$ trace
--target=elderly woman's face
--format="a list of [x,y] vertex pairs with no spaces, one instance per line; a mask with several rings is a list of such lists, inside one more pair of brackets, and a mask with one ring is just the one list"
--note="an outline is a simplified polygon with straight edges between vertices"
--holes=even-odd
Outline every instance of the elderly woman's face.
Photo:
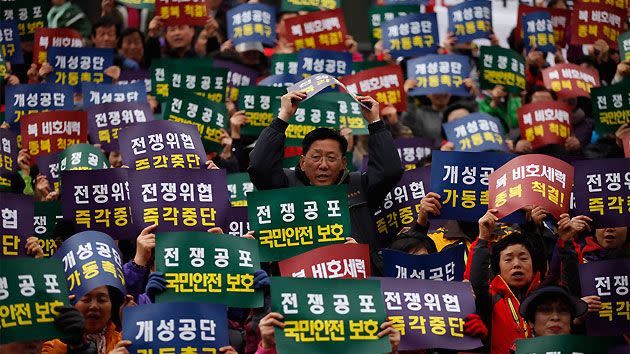
[[79,301],[75,304],[75,308],[82,314],[85,320],[86,333],[91,334],[100,332],[106,327],[111,318],[112,304],[110,299],[108,290],[106,286],[101,286],[93,290],[79,299]]
[[571,328],[571,320],[570,305],[558,298],[553,298],[542,302],[536,307],[533,326],[536,336],[542,336],[566,334],[570,334]]

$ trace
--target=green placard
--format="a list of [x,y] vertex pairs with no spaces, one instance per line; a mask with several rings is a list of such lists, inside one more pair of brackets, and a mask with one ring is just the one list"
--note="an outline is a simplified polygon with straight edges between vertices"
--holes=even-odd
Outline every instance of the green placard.
[[228,69],[222,68],[214,68],[211,59],[181,59],[163,58],[153,60],[151,64],[151,89],[157,100],[163,102],[167,101],[171,90],[177,89],[194,92],[196,94],[207,98],[218,103],[224,103],[226,97]]
[[39,238],[40,245],[46,257],[52,256],[56,251],[58,246],[56,245],[55,240],[51,239],[52,233],[57,220],[62,219],[62,212],[61,201],[57,200],[58,201],[40,202],[35,202],[34,207],[34,228],[35,236]]
[[207,152],[213,151],[218,152],[222,150],[220,139],[222,133],[221,129],[225,129],[229,121],[227,110],[225,104],[214,102],[206,98],[181,90],[172,90],[168,100],[164,107],[163,119],[168,120],[196,125],[200,134],[204,147]]
[[480,64],[480,89],[492,89],[497,85],[503,85],[507,92],[518,94],[526,88],[525,59],[513,50],[496,46],[481,46],[479,62]]
[[35,259],[26,257],[9,259],[5,258],[0,258],[0,278],[5,283],[0,288],[0,344],[4,344],[18,341],[47,340],[60,337],[61,333],[55,327],[53,322],[57,313],[54,308],[68,303],[68,292],[62,260],[56,258],[46,259]]
[[[283,163],[283,168],[295,169],[295,168],[298,164],[299,163],[300,155],[296,155],[296,156],[287,157],[283,158],[282,164]],[[353,157],[353,153],[351,152],[347,152],[345,153],[346,161],[346,169],[350,172],[352,172],[356,170],[352,161]]]
[[623,124],[630,123],[630,79],[626,79],[621,82],[614,85],[591,88],[591,99],[593,111],[593,116],[595,119],[595,128],[596,132],[603,135],[613,133]]
[[577,353],[584,354],[608,354],[608,339],[600,337],[592,337],[573,335],[550,335],[536,338],[526,339],[518,339],[516,342],[516,354],[538,354],[542,353],[565,354],[573,354]]
[[620,55],[621,61],[630,61],[630,31],[628,31],[618,36],[618,44]]
[[282,12],[314,11],[335,9],[339,7],[341,0],[282,0],[280,10]]
[[320,354],[341,353],[354,354],[377,353],[387,353],[391,351],[388,337],[377,338],[380,328],[386,317],[379,280],[293,278],[273,277],[271,283],[271,293],[272,311],[281,313],[284,317],[284,329],[276,327],[275,332],[276,347],[279,353],[299,353]]
[[404,15],[421,12],[419,6],[413,5],[390,5],[384,6],[372,5],[368,12],[370,37],[373,45],[382,38],[381,30],[381,26],[383,23],[401,16],[406,16]]
[[344,242],[346,237],[350,236],[351,228],[347,197],[347,186],[343,185],[333,186],[313,186],[286,188],[273,190],[255,191],[248,194],[248,212],[250,229],[256,231],[260,247],[261,261],[273,261],[282,260],[325,245]]
[[362,114],[360,104],[352,98],[349,94],[340,92],[330,92],[317,95],[317,98],[327,102],[331,102],[337,104],[339,117],[339,124],[351,128],[354,135],[365,135],[369,134],[368,125]]
[[92,170],[105,169],[110,168],[109,161],[100,149],[98,149],[92,145],[88,144],[74,144],[62,151],[59,155],[59,170],[62,171],[69,170],[67,171],[76,170]]
[[298,53],[289,53],[287,54],[273,54],[271,58],[271,70],[272,75],[278,75],[287,74],[298,75]]
[[45,0],[15,0],[11,1],[4,1],[0,2],[0,20],[14,20],[18,21],[18,30],[21,42],[33,41],[36,28],[42,28],[46,27],[47,20],[48,6],[49,1]]
[[242,173],[233,173],[227,175],[227,184],[228,192],[230,195],[230,202],[233,207],[242,207],[247,206],[247,195],[251,192],[257,190],[251,181],[248,172]]
[[281,87],[261,86],[245,86],[240,87],[237,105],[239,110],[245,110],[245,115],[249,118],[249,123],[241,127],[241,134],[244,135],[257,137],[265,127],[269,126],[272,120],[277,116],[278,108],[278,104],[282,95],[286,94],[286,89]]
[[256,241],[235,236],[197,232],[172,232],[170,233],[156,233],[156,240],[155,261],[157,270],[164,272],[168,282],[166,291],[156,297],[156,302],[208,302],[224,304],[231,307],[254,308],[263,306],[263,290],[254,290],[254,272],[260,268],[260,260]]
[[352,67],[352,73],[353,75],[361,71],[366,70],[377,67],[384,66],[388,65],[388,63],[384,61],[368,61],[354,62],[353,60]]
[[[285,146],[300,146],[305,135],[311,131],[319,127],[323,127],[339,129],[339,114],[337,102],[322,100],[318,94],[305,102],[302,102],[294,115],[289,120],[289,125],[285,133],[286,137]],[[279,112],[280,102],[278,99],[274,104],[273,109],[274,112]]]
[[126,6],[139,9],[154,9],[155,7],[155,0],[119,0],[117,1]]

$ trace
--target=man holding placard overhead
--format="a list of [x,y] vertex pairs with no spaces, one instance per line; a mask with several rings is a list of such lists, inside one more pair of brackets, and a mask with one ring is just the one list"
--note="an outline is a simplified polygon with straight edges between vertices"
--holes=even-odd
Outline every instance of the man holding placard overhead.
[[250,164],[248,171],[252,181],[258,190],[303,186],[323,186],[339,184],[347,184],[353,236],[357,242],[370,245],[372,256],[372,262],[378,265],[377,251],[388,243],[379,238],[372,219],[373,209],[379,206],[385,196],[399,181],[404,172],[390,132],[385,127],[384,122],[380,119],[378,102],[369,96],[357,96],[358,101],[371,109],[362,108],[362,113],[369,125],[369,159],[367,171],[349,173],[346,169],[346,153],[348,141],[336,131],[328,128],[318,128],[305,135],[302,144],[302,152],[298,166],[293,170],[282,168],[282,160],[289,118],[294,115],[300,103],[308,98],[304,91],[292,91],[281,97],[281,105],[278,118],[273,120],[270,126],[263,130],[250,156]]

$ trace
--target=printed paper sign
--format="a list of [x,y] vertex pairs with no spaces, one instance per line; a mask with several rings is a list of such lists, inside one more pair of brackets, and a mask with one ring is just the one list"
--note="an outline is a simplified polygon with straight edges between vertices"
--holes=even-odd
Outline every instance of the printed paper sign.
[[212,61],[208,59],[181,59],[164,58],[151,60],[151,92],[155,95],[157,100],[161,102],[168,100],[170,89],[180,89],[193,92],[198,95],[203,96],[215,102],[225,102],[228,76],[228,70],[224,68],[214,67]]
[[273,119],[278,115],[274,108],[274,103],[280,100],[280,97],[286,93],[285,89],[277,87],[255,86],[245,86],[240,88],[237,104],[239,110],[244,110],[249,122],[241,127],[241,134],[248,136],[258,136],[264,128],[270,125]]
[[328,10],[333,9],[340,7],[340,0],[282,0],[281,3],[280,11],[285,12],[313,11],[318,11],[322,9]]
[[46,26],[46,16],[48,12],[48,1],[44,0],[9,0],[7,1],[3,1],[1,6],[3,22],[13,20],[17,21],[17,27],[19,34],[21,40],[25,42],[32,41],[36,30]]
[[57,259],[36,259],[30,258],[10,259],[0,258],[0,277],[3,281],[2,291],[0,295],[0,320],[2,324],[2,335],[0,339],[0,344],[38,340],[49,340],[62,337],[62,333],[54,326],[54,320],[58,313],[55,308],[68,303],[68,291],[61,262]]
[[626,158],[611,158],[607,159],[586,160],[574,162],[575,174],[574,192],[576,208],[575,215],[586,215],[593,219],[593,224],[599,228],[621,227],[630,226],[630,213],[627,204],[630,199],[630,160]]
[[492,32],[492,2],[484,0],[473,0],[469,1],[465,1],[457,5],[448,7],[448,32],[454,33],[458,42],[470,42],[474,39],[481,38],[487,38]]
[[600,86],[600,81],[598,72],[594,69],[585,67],[570,63],[558,64],[542,70],[543,80],[545,87],[556,92],[559,98],[584,97],[590,98],[591,88]]
[[365,244],[336,244],[318,248],[279,262],[281,276],[301,278],[321,278],[332,279],[339,278],[348,279],[355,278],[364,279],[370,277],[370,255],[369,246]]
[[437,53],[439,42],[437,19],[436,13],[416,13],[402,16],[401,16],[381,24],[383,49],[390,51],[392,57],[411,57],[428,54]]
[[248,194],[248,211],[250,226],[255,231],[258,238],[260,247],[261,261],[272,261],[285,259],[315,248],[334,243],[342,243],[350,234],[350,223],[349,210],[347,204],[347,191],[345,186],[338,186],[315,187],[316,186],[286,188],[274,190],[255,191]]
[[248,172],[244,172],[242,173],[232,173],[227,175],[227,187],[229,194],[230,200],[232,207],[247,207],[247,194],[255,190],[255,187],[251,181]]
[[438,253],[421,255],[408,254],[408,253],[390,249],[383,249],[382,252],[384,268],[384,275],[388,277],[404,279],[421,279],[459,282],[463,280],[465,265],[464,261],[465,245],[460,243],[459,245],[445,249]]
[[601,87],[596,87],[591,90],[591,100],[593,111],[593,116],[595,119],[595,130],[599,133],[604,135],[616,132],[621,125],[630,123],[630,80],[623,80],[622,82],[612,85]]
[[537,338],[521,339],[516,339],[516,354],[554,353],[559,354],[572,354],[576,353],[587,354],[599,354],[608,353],[608,349],[605,341],[600,338],[595,338],[590,336],[568,335],[552,335],[550,336],[542,336]]
[[500,119],[485,113],[475,112],[454,121],[445,123],[442,125],[448,141],[453,142],[455,146],[455,151],[468,151],[472,152],[493,151],[509,151],[504,141],[504,134]]
[[177,0],[176,2],[168,0],[155,0],[155,9],[156,15],[160,17],[166,26],[188,25],[193,26],[205,26],[208,18],[207,7],[208,5],[206,0]]
[[370,36],[372,46],[382,39],[382,29],[381,25],[396,18],[410,14],[418,13],[420,9],[416,0],[415,3],[411,5],[392,5],[380,6],[375,4],[370,7],[368,11]]
[[26,256],[26,241],[28,237],[34,236],[32,219],[34,214],[33,197],[25,195],[12,193],[0,193],[0,202],[1,200],[0,213],[2,216],[2,223],[0,229],[0,233],[2,236],[2,251],[0,255],[3,257],[22,256]]
[[52,66],[53,71],[50,75],[49,79],[52,83],[71,86],[77,94],[81,91],[81,85],[85,82],[92,82],[97,84],[104,83],[111,83],[111,78],[103,72],[108,68],[113,65],[113,49],[97,48],[49,47],[47,51],[47,62]]
[[143,82],[136,82],[125,85],[113,84],[106,84],[84,83],[82,86],[83,105],[85,109],[89,108],[90,106],[109,103],[123,104],[128,103],[134,103],[138,102],[143,103],[148,103],[145,86]]
[[401,333],[401,339],[399,350],[414,350],[432,348],[441,348],[459,350],[474,349],[482,346],[481,339],[464,335],[464,320],[466,316],[475,312],[475,304],[470,283],[458,282],[442,282],[429,280],[411,279],[378,278],[380,282],[388,318]]
[[364,279],[318,279],[273,277],[271,291],[272,311],[281,313],[284,317],[285,329],[275,328],[275,336],[278,353],[311,353],[315,354],[336,353],[385,353],[391,350],[387,336],[378,339],[379,326],[385,321],[384,303],[379,281]]
[[80,32],[72,28],[37,28],[34,33],[33,52],[33,62],[39,66],[47,61],[47,49],[50,47],[70,47],[79,48],[83,47],[83,37]]
[[341,52],[330,50],[305,49],[298,51],[298,76],[307,77],[307,76],[321,73],[330,75],[334,77],[338,77],[350,74],[352,66],[352,54],[347,52]]
[[616,7],[608,3],[589,3],[580,1],[575,4],[573,8],[571,20],[572,33],[570,44],[591,44],[600,39],[604,40],[611,48],[616,48],[618,36],[622,33],[626,19],[627,2],[620,7]]
[[332,50],[345,51],[346,47],[344,42],[347,35],[347,32],[342,9],[338,8],[333,10],[319,11],[286,19],[285,24],[287,40],[293,43],[296,51],[305,48],[316,48]]
[[0,53],[4,59],[12,64],[23,64],[24,60],[22,48],[18,31],[18,22],[14,20],[10,21],[0,21]]
[[41,155],[58,152],[63,150],[72,145],[80,143],[87,143],[87,134],[88,126],[86,113],[82,111],[53,111],[30,114],[23,117],[20,127],[21,127],[22,146],[27,149],[32,158],[36,158]]
[[136,123],[143,123],[153,120],[153,113],[149,103],[133,102],[125,102],[123,103],[107,103],[95,105],[86,108],[87,117],[89,124],[89,133],[90,139],[93,143],[101,145],[101,148],[107,152],[119,150],[118,141],[118,131]]
[[172,303],[146,304],[139,306],[124,307],[122,319],[122,338],[132,342],[131,346],[127,347],[129,353],[135,354],[164,352],[165,348],[173,349],[173,353],[191,352],[196,353],[218,353],[220,348],[229,345],[227,310],[225,305],[193,302],[174,302]]
[[527,52],[531,51],[533,48],[544,53],[555,53],[557,49],[552,22],[551,15],[544,11],[538,11],[523,15],[522,21],[524,38],[524,44]]
[[9,85],[5,87],[5,105],[6,109],[5,116],[5,120],[15,129],[17,128],[21,117],[25,115],[40,112],[59,110],[71,110],[73,107],[73,92],[71,88],[66,86],[51,84],[42,83],[38,84],[31,84]]
[[488,192],[488,209],[497,209],[496,217],[502,218],[527,205],[540,206],[550,213],[557,219],[562,214],[568,212],[573,182],[574,168],[563,161],[550,156],[539,154],[528,154],[519,156],[511,160],[492,173],[489,177]]
[[383,107],[387,105],[393,105],[397,111],[402,112],[406,110],[406,94],[404,90],[404,80],[401,68],[397,65],[388,65],[365,70],[353,75],[341,77],[339,81],[346,85],[346,90],[356,95],[365,95],[374,97],[379,103]]
[[533,150],[549,144],[564,144],[566,140],[571,134],[571,124],[570,119],[572,112],[572,108],[567,104],[561,101],[546,101],[527,104],[517,110],[519,122],[519,128],[521,136],[531,143]]
[[467,88],[463,85],[463,80],[469,77],[470,67],[469,69],[468,57],[461,55],[434,55],[432,54],[409,60],[407,63],[407,77],[417,80],[417,85],[407,93],[412,96],[425,95],[439,93],[449,93],[453,95],[464,96],[469,96],[470,94]]
[[287,92],[303,91],[308,95],[301,101],[303,102],[307,100],[315,95],[324,89],[330,86],[335,84],[337,80],[333,77],[329,75],[325,74],[315,74],[317,75],[312,75],[292,85],[287,88]]
[[250,42],[260,42],[270,46],[274,46],[276,41],[276,33],[275,29],[276,21],[276,11],[275,7],[258,3],[247,4],[247,3],[235,7],[227,11],[226,17],[227,19],[227,29],[228,37],[235,46],[241,43]]
[[254,290],[254,272],[260,268],[260,263],[256,241],[238,236],[213,234],[206,232],[172,232],[156,234],[156,269],[165,273],[165,277],[167,281],[167,290],[156,297],[156,302],[190,301],[220,303],[231,307],[256,308],[263,306],[263,290]]
[[502,85],[507,92],[517,94],[526,89],[526,82],[525,59],[513,50],[496,46],[482,46],[480,50],[480,89],[492,89],[497,85]]

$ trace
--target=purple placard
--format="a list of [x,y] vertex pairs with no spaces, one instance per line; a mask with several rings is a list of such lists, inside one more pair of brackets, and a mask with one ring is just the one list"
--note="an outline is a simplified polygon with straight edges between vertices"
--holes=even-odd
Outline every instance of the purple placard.
[[[409,170],[418,167],[417,165],[422,159],[430,154],[434,144],[431,139],[413,137],[411,138],[398,138],[394,140],[394,142],[400,158],[405,170]],[[369,157],[367,154],[362,162],[361,171],[367,171],[367,166]]]
[[626,335],[630,334],[630,318],[628,314],[628,299],[629,295],[628,279],[630,272],[630,262],[626,259],[621,258],[609,260],[593,262],[579,265],[581,289],[582,296],[590,296],[595,295],[600,297],[602,308],[597,312],[589,312],[586,316],[586,322],[587,334],[590,336],[611,336]]
[[219,225],[226,235],[228,234],[240,237],[246,233],[250,230],[249,225],[248,218],[248,214],[247,207],[229,207],[226,212],[226,216]]
[[158,223],[157,232],[186,231],[206,231],[213,227],[222,225],[230,205],[227,187],[225,170],[209,170],[205,169],[193,170],[171,169],[157,169],[145,171],[137,171],[129,170],[129,179],[134,223],[140,229]]
[[118,132],[122,129],[136,123],[142,123],[153,120],[153,114],[149,103],[143,102],[123,102],[121,103],[109,103],[93,105],[86,108],[88,123],[90,141],[94,144],[101,144],[101,148],[107,152],[117,150],[119,150],[118,141]]
[[63,186],[61,190],[63,218],[73,220],[78,231],[90,230],[103,232],[115,239],[136,239],[139,229],[132,224],[132,218],[128,176],[128,169],[113,169],[89,170],[61,171],[61,177]]
[[9,129],[0,129],[0,176],[7,176],[16,171],[17,171],[17,158],[18,154],[17,135],[15,132]]
[[277,75],[270,75],[258,82],[259,87],[260,86],[286,87],[288,87],[300,81],[300,77],[296,75],[290,74],[279,74]]
[[597,228],[618,227],[630,226],[630,214],[627,204],[630,199],[630,159],[626,158],[587,160],[574,162],[574,186],[573,193],[575,197],[576,215],[585,215],[592,218]]
[[205,167],[206,156],[199,132],[194,125],[170,121],[156,120],[145,123],[138,123],[119,132],[118,142],[124,165],[128,166],[133,169],[141,170],[146,169],[177,168],[188,169]]
[[49,154],[43,155],[38,157],[37,161],[37,165],[41,174],[45,176],[50,184],[51,190],[59,190],[60,181],[59,180],[60,175],[59,166],[59,156],[61,152]]
[[123,70],[120,75],[116,83],[118,85],[126,85],[135,83],[140,81],[144,83],[146,88],[146,92],[149,93],[151,92],[151,85],[150,74],[148,70],[142,69],[136,70]]
[[34,202],[32,197],[20,194],[8,193],[0,193],[0,213],[2,217],[2,223],[0,226],[0,234],[2,238],[0,257],[22,256],[26,256],[26,239],[34,234],[33,217],[34,219]]
[[464,317],[475,312],[475,304],[470,283],[466,282],[450,282],[416,279],[379,278],[389,321],[401,330],[401,340],[399,350],[416,350],[430,348],[438,348],[458,350],[468,350],[481,347],[482,343],[479,338],[471,337],[464,334]]
[[228,69],[227,84],[227,97],[236,103],[238,99],[239,86],[245,86],[254,85],[260,75],[258,71],[243,65],[234,62],[218,59],[213,60],[213,66],[217,68],[224,68]]

